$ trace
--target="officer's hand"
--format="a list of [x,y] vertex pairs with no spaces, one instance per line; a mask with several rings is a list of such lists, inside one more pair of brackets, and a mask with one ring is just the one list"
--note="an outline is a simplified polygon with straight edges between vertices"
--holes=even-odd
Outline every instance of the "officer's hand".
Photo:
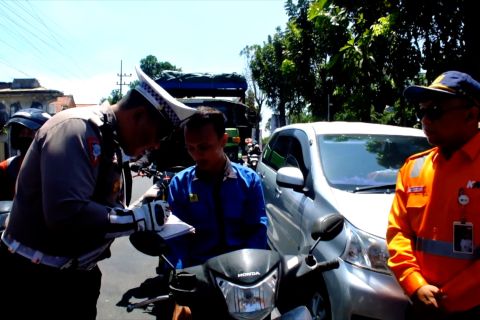
[[171,213],[170,209],[167,202],[162,200],[157,200],[144,204],[141,206],[132,210],[134,215],[135,221],[137,227],[137,231],[153,231],[158,232],[162,230],[164,225],[168,219]]
[[154,184],[150,187],[146,191],[142,196],[142,203],[153,202],[151,201],[160,200],[164,199],[160,197],[162,197],[164,192],[160,183],[161,182],[156,182],[158,183]]

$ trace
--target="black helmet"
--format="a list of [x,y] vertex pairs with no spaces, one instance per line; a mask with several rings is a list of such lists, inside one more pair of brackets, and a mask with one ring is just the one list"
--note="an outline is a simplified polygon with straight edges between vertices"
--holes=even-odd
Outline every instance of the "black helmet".
[[39,129],[51,116],[47,113],[40,109],[34,108],[26,108],[20,110],[13,114],[11,118],[7,121],[6,126],[9,126],[15,123],[26,127],[30,129],[35,131]]
[[40,109],[34,108],[25,108],[27,109],[22,109],[13,114],[11,118],[7,122],[4,126],[9,127],[9,141],[11,148],[18,150],[22,154],[24,155],[32,141],[32,138],[28,137],[20,137],[20,133],[23,126],[35,132],[52,116]]

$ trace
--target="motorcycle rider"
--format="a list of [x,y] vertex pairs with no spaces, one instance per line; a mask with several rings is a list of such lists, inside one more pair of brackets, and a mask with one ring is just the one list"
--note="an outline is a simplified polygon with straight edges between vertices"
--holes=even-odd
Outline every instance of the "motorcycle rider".
[[247,166],[255,170],[261,153],[260,147],[257,142],[254,144],[252,139],[252,142],[248,143],[247,148]]
[[261,153],[260,147],[258,143],[255,143],[251,148],[249,151],[249,155],[250,154],[260,155]]
[[266,231],[267,218],[265,211],[265,204],[259,176],[251,169],[230,161],[223,150],[228,137],[225,131],[225,118],[222,112],[210,107],[199,107],[196,114],[187,120],[184,126],[185,143],[187,150],[195,162],[194,165],[176,174],[172,179],[169,186],[169,196],[168,200],[173,212],[178,218],[195,227],[195,234],[190,237],[183,237],[172,242],[173,248],[171,257],[175,264],[181,262],[183,267],[201,264],[211,257],[238,249],[245,248],[267,248]]
[[[197,108],[197,112],[184,123],[184,136],[186,149],[196,164],[179,172],[170,180],[168,201],[174,214],[183,221],[195,227],[195,233],[167,241],[172,248],[168,258],[179,268],[201,264],[213,256],[244,248],[267,249],[267,221],[263,191],[259,176],[252,170],[238,163],[231,162],[225,153],[224,148],[228,137],[225,126],[225,117],[222,112],[214,108],[202,106]],[[190,312],[189,308],[176,305],[173,319],[187,318]],[[209,305],[199,298],[193,309],[200,314],[208,314]]]
[[146,150],[158,147],[161,139],[169,135],[171,130],[196,111],[177,101],[138,68],[139,84],[115,105],[73,108],[59,112],[38,130],[30,149],[25,158],[17,180],[17,191],[13,204],[9,222],[0,242],[0,274],[4,275],[0,303],[3,312],[18,319],[36,318],[57,319],[95,319],[97,300],[100,294],[101,274],[97,262],[110,256],[110,246],[115,238],[132,234],[137,231],[160,231],[164,222],[164,211],[163,202],[153,202],[127,209],[125,191],[132,185],[125,185],[122,159],[126,156],[137,157]]
[[51,116],[42,110],[37,108],[27,108],[18,111],[12,115],[5,125],[9,130],[8,138],[10,148],[18,151],[18,153],[5,160],[0,163],[0,200],[12,200],[15,193],[15,183],[23,160],[36,132]]

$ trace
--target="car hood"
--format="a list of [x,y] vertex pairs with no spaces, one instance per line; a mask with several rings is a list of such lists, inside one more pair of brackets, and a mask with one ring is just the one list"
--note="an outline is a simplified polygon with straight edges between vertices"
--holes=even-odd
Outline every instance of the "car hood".
[[388,223],[388,217],[393,200],[394,194],[372,193],[356,193],[348,192],[336,189],[332,189],[335,199],[335,206],[344,217],[352,224],[356,227],[362,230],[382,238],[386,238],[386,231]]

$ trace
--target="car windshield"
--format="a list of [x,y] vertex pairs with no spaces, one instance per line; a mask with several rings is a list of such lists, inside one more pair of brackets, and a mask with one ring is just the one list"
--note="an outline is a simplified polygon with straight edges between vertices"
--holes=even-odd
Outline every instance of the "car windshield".
[[430,148],[427,139],[423,137],[409,136],[381,135],[339,134],[333,134],[331,135],[319,135],[317,137],[320,149],[320,156],[323,170],[326,178],[331,186],[337,188],[344,190],[354,190],[358,188],[386,185],[395,185],[398,171],[408,156]]

